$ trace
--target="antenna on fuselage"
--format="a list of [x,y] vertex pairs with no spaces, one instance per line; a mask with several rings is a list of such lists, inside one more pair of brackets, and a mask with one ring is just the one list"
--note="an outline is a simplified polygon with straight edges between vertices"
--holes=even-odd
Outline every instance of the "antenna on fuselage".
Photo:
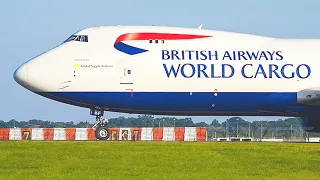
[[203,24],[200,24],[197,29],[202,29]]

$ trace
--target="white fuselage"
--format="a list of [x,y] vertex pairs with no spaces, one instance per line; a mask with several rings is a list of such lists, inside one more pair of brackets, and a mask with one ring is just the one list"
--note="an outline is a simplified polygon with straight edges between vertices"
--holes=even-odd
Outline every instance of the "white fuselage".
[[[101,108],[105,110],[137,113],[193,115],[226,115],[230,114],[249,115],[299,115],[304,114],[305,104],[299,104],[298,100],[299,92],[305,90],[317,92],[320,87],[319,79],[320,70],[317,58],[320,45],[320,40],[301,40],[281,39],[236,33],[195,29],[164,27],[122,26],[114,27],[98,27],[85,29],[73,34],[77,40],[72,39],[29,61],[18,69],[15,74],[15,79],[21,84],[32,91],[55,100],[75,105],[91,108]],[[315,103],[311,108],[315,108],[319,105]]]

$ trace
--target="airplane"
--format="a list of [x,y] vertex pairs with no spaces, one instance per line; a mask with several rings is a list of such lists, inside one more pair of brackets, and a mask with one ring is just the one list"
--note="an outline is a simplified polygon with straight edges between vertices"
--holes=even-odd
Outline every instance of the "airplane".
[[103,117],[105,111],[129,113],[161,115],[206,116],[283,116],[298,117],[302,119],[305,130],[311,132],[320,132],[320,121],[318,117],[320,110],[320,70],[318,61],[320,44],[320,39],[283,39],[249,34],[202,29],[202,25],[197,28],[166,27],[158,26],[106,26],[86,28],[73,34],[59,45],[33,58],[22,65],[14,72],[14,80],[28,90],[47,98],[72,105],[90,109],[90,114],[96,116],[96,122],[93,128],[97,139],[104,140],[109,137],[110,132],[106,125],[109,121]]

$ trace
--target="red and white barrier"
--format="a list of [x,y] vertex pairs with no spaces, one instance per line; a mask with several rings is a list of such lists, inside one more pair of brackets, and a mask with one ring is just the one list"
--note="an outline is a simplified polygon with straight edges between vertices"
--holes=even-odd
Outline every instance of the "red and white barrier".
[[54,135],[53,140],[66,140],[66,133],[65,128],[54,128]]
[[196,127],[185,127],[184,141],[196,141]]
[[[187,141],[206,141],[207,137],[206,128],[194,127],[153,127],[147,127],[145,128],[110,128],[110,136],[108,140],[113,141],[119,140],[122,141]],[[94,130],[91,128],[0,128],[0,140],[43,140],[72,141],[77,141],[96,140]]]
[[161,140],[166,141],[174,141],[175,139],[174,127],[164,127],[163,130],[163,139]]
[[175,135],[175,141],[184,141],[185,132],[185,128],[181,127],[178,127],[174,129],[175,133],[174,131]]
[[126,141],[131,140],[131,135],[130,128],[120,128],[120,135],[119,140]]
[[141,140],[144,141],[151,141],[153,138],[153,133],[152,129],[154,129],[150,127],[150,128],[148,127],[146,128],[142,128],[141,133]]
[[153,128],[153,132],[152,137],[153,137],[153,141],[162,141],[163,137],[163,128]]
[[43,128],[33,128],[32,131],[31,136],[31,140],[44,140],[44,137]]
[[21,140],[21,129],[19,128],[10,128],[9,135],[9,140]]
[[207,134],[206,127],[197,127],[196,130],[196,141],[207,141]]
[[76,131],[75,140],[88,140],[88,134],[87,136],[88,133],[87,128],[76,128]]

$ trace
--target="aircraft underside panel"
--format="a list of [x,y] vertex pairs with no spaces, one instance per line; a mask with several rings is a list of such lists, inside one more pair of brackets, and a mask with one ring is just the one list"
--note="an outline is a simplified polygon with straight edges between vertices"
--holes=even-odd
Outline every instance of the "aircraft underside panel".
[[217,93],[205,92],[197,92],[193,93],[185,92],[52,92],[50,93],[38,93],[41,95],[62,102],[74,105],[91,108],[98,107],[106,110],[131,113],[145,113],[171,115],[244,115],[263,115],[294,116],[299,116],[298,112],[303,112],[303,106],[297,104],[297,94],[290,92],[283,93],[265,92],[221,92]]

